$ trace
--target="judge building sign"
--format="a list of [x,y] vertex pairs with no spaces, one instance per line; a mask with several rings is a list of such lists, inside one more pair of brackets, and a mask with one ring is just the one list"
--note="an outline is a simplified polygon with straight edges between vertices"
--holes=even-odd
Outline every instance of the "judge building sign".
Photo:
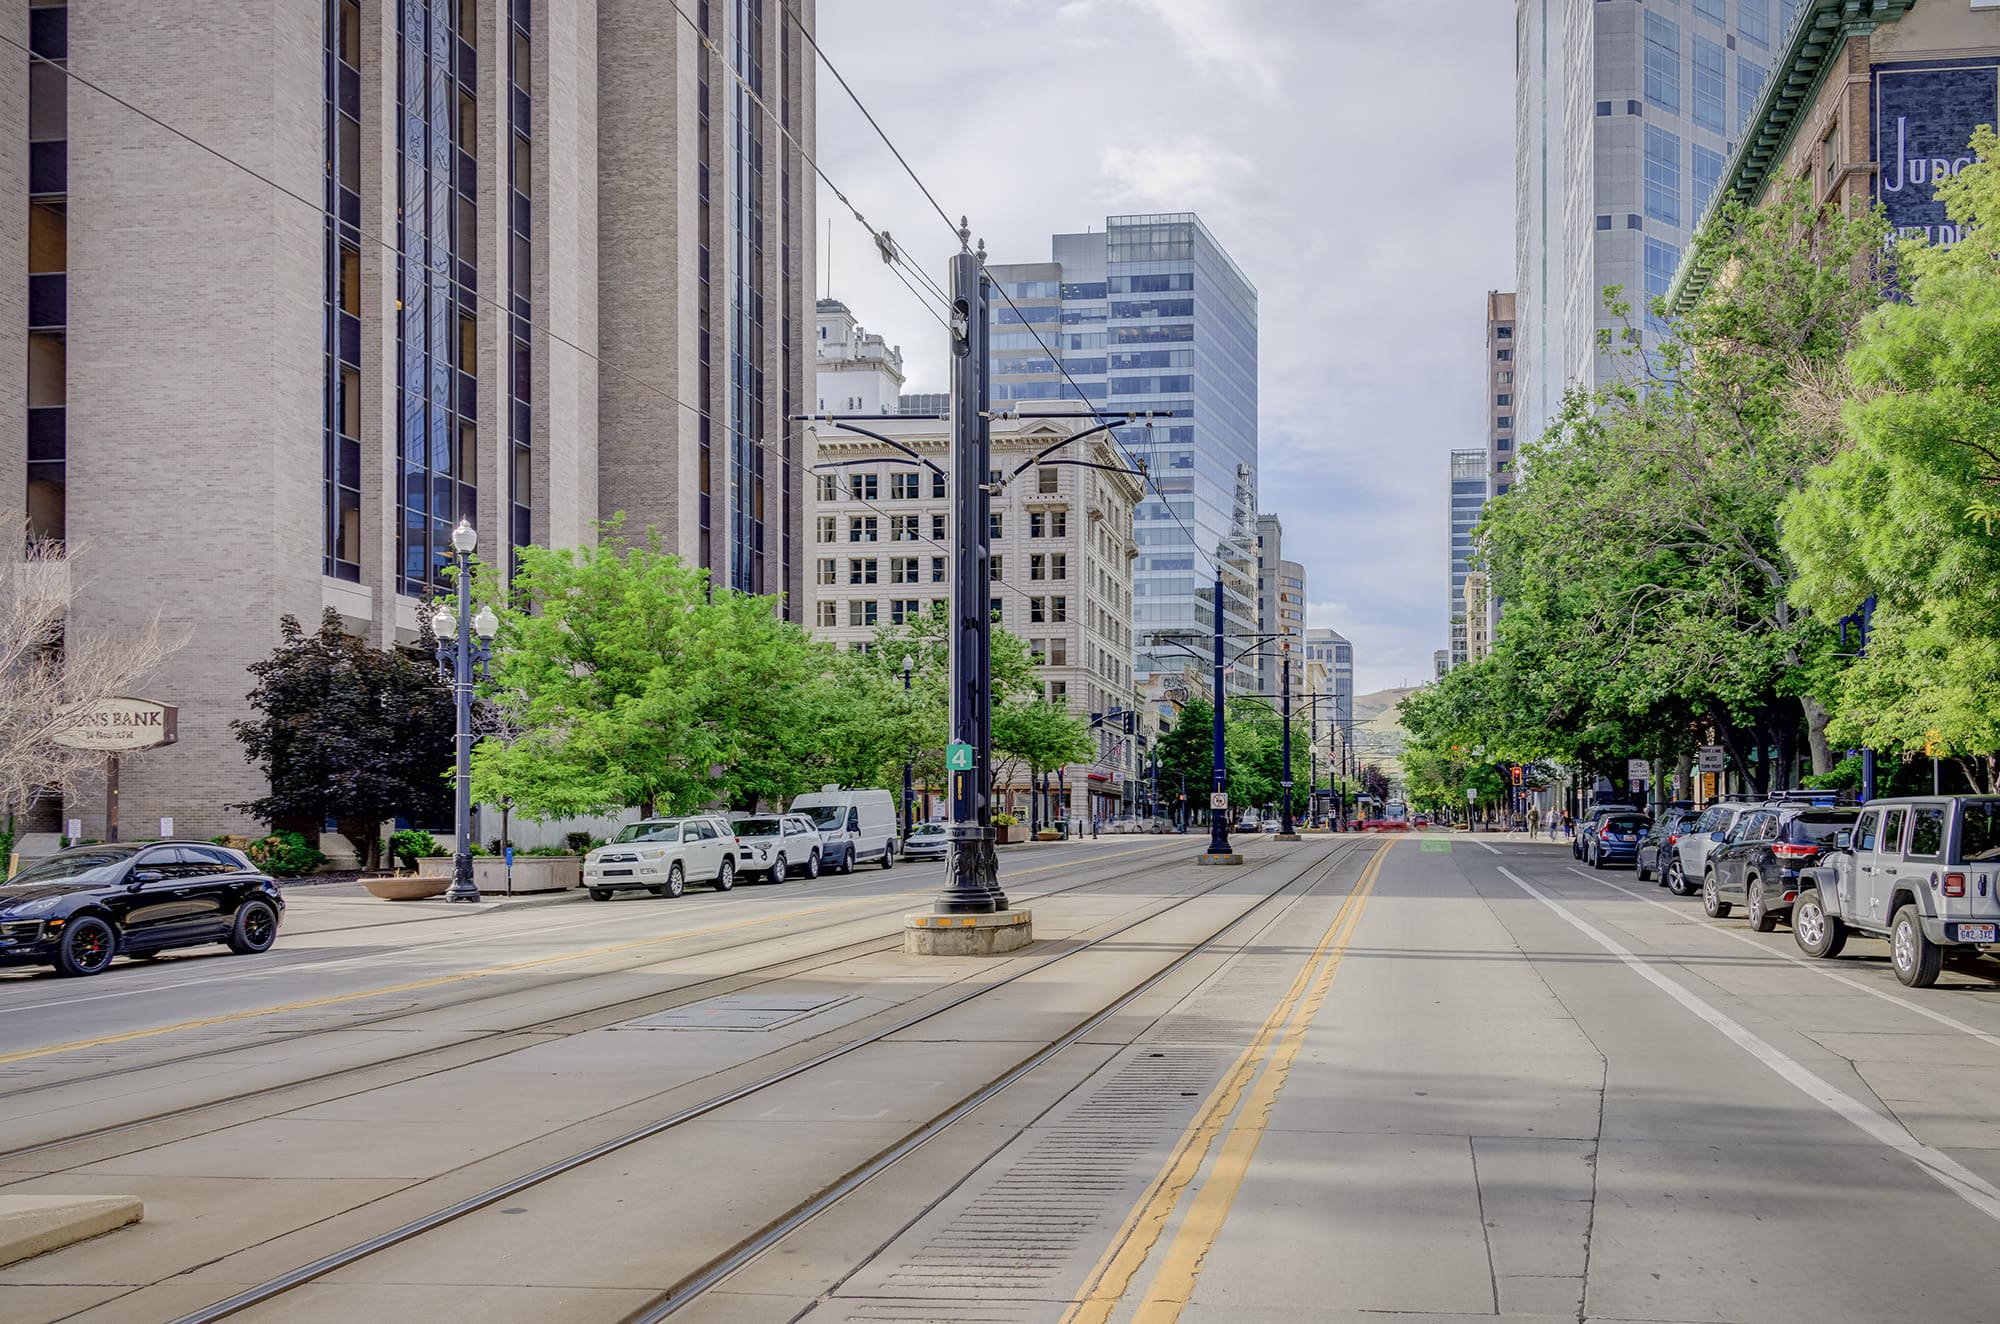
[[1937,195],[1937,186],[1974,161],[1969,142],[1976,126],[1995,124],[2000,117],[2000,60],[1990,57],[1877,65],[1872,69],[1873,155],[1879,167],[1874,186],[1891,228],[1891,241],[1916,237],[1941,246],[1957,242],[1961,235]]

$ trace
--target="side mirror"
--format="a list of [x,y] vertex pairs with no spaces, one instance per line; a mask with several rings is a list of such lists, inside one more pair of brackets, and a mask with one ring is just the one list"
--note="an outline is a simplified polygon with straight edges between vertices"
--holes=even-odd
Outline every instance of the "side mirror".
[[1835,842],[1836,849],[1851,849],[1852,841],[1852,834],[1851,830],[1844,829],[1837,832]]
[[129,882],[134,885],[140,885],[165,881],[165,874],[159,870],[143,869],[134,872],[129,878]]

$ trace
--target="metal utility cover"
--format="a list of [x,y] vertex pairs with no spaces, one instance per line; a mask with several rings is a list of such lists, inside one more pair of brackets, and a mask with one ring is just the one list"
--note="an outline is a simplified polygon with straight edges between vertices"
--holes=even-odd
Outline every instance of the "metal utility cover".
[[620,1030],[684,1030],[758,1032],[774,1029],[853,998],[841,996],[748,993],[722,996],[651,1014],[609,1028]]

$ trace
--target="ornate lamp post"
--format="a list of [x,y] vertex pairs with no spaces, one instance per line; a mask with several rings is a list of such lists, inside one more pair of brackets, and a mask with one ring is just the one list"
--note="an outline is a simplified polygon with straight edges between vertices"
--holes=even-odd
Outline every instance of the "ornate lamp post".
[[[903,838],[906,844],[912,832],[913,772],[914,747],[911,746],[903,768],[903,798],[902,802]],[[910,695],[914,660],[908,653],[901,660],[901,670],[906,696]]]
[[491,641],[499,623],[489,606],[472,615],[470,558],[477,545],[477,532],[463,519],[452,532],[457,595],[456,612],[440,601],[430,623],[437,638],[437,657],[441,676],[453,687],[455,708],[455,837],[453,880],[444,898],[449,902],[477,902],[482,898],[473,879],[471,848],[470,802],[471,704],[475,679],[484,675],[491,658]]

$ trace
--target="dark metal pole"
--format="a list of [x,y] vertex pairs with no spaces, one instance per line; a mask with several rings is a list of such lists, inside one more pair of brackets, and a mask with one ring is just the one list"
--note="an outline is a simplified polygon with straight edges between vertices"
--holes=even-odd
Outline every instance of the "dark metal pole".
[[469,555],[457,550],[457,627],[453,653],[454,677],[456,766],[455,805],[456,841],[452,882],[443,899],[449,902],[479,902],[481,897],[473,878],[470,816],[472,659]]
[[[904,843],[908,842],[912,832],[913,772],[913,757],[914,751],[912,747],[903,767],[902,832]],[[907,654],[902,673],[905,686],[906,700],[911,691],[912,672]]]
[[1216,808],[1225,789],[1226,773],[1225,763],[1224,618],[1223,598],[1224,584],[1219,564],[1213,585],[1214,650],[1213,655],[1213,725],[1212,729],[1213,779],[1210,813],[1211,838],[1208,853],[1212,857],[1228,857],[1233,853],[1226,829],[1227,809]]
[[1290,722],[1291,708],[1289,682],[1289,646],[1288,641],[1281,646],[1281,682],[1282,804],[1280,837],[1286,839],[1295,838],[1297,834],[1293,815]]
[[951,374],[952,474],[955,568],[951,649],[949,717],[952,743],[972,748],[972,768],[948,770],[951,814],[947,884],[934,906],[938,913],[973,914],[1006,910],[1008,900],[999,885],[991,819],[990,546],[989,304],[991,287],[983,272],[983,255],[969,250],[970,229],[961,225],[961,251],[952,258],[953,334]]

